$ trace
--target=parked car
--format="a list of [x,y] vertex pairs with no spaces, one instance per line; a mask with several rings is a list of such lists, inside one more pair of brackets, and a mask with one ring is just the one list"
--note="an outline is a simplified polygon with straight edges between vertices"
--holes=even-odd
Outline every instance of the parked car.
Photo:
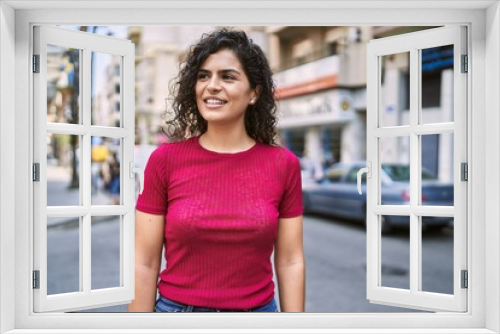
[[[366,174],[363,174],[362,185],[362,196],[357,191],[357,173],[361,168],[366,167],[366,163],[362,162],[353,163],[337,163],[325,171],[325,176],[320,180],[303,184],[303,191],[304,213],[320,213],[366,222]],[[408,164],[381,164],[381,205],[409,205],[410,195],[410,169]],[[422,205],[443,206],[454,206],[454,187],[452,183],[447,183],[439,181],[436,175],[423,167],[422,172]],[[409,227],[409,216],[399,216],[383,215],[382,220],[382,233],[388,233],[395,227]],[[451,223],[452,217],[423,217],[422,224],[426,227],[438,227],[445,226]]]

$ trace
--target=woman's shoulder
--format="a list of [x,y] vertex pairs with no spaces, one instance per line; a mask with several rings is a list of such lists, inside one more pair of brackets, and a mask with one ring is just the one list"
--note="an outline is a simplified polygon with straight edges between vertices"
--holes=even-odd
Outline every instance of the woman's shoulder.
[[272,158],[276,160],[276,161],[280,161],[288,165],[299,161],[298,157],[289,149],[287,147],[279,145],[274,145],[264,144],[262,145],[265,151],[269,154],[271,159]]
[[180,154],[184,153],[188,150],[193,147],[193,138],[174,142],[169,142],[160,144],[157,148],[153,150],[151,154],[151,158],[161,160],[167,159],[169,157],[176,156]]
[[169,142],[160,144],[153,152],[154,153],[161,155],[161,154],[165,154],[179,152],[194,146],[194,137],[187,139],[173,142]]

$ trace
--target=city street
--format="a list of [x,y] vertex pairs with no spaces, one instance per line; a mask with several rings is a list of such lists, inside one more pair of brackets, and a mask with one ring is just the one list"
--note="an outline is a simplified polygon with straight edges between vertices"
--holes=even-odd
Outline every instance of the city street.
[[[306,312],[417,312],[407,309],[371,304],[366,298],[366,237],[364,227],[359,224],[337,220],[325,216],[313,215],[304,218],[304,243],[307,269],[306,286]],[[78,290],[78,270],[76,265],[78,257],[78,229],[73,227],[65,228],[60,225],[49,229],[48,237],[49,261],[49,293],[56,293],[74,291]],[[98,221],[92,225],[92,244],[96,249],[92,249],[93,289],[119,285],[118,263],[119,255],[119,219]],[[451,293],[453,248],[453,236],[449,230],[425,232],[423,239],[423,259],[433,259],[423,264],[424,290]],[[401,231],[382,238],[383,249],[382,256],[382,281],[384,286],[397,287],[409,286],[409,249],[408,232]],[[85,311],[83,312],[126,312],[126,304]]]

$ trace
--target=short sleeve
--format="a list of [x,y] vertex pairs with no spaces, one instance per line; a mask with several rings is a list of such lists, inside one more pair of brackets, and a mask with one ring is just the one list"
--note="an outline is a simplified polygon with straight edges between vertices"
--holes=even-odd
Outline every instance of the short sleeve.
[[287,173],[285,179],[285,189],[279,208],[279,218],[290,218],[299,216],[303,214],[302,182],[301,177],[301,171],[299,159],[291,152],[286,149],[286,161],[287,167],[286,169]]
[[165,162],[166,151],[166,145],[164,144],[152,152],[147,162],[144,174],[144,189],[142,194],[138,198],[136,204],[136,209],[143,212],[154,214],[165,214],[167,211],[167,199],[168,169]]

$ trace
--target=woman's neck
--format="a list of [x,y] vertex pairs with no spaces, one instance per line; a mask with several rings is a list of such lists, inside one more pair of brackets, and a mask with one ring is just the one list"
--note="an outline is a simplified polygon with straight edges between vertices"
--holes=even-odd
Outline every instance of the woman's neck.
[[212,129],[209,127],[205,133],[201,135],[199,141],[200,145],[206,149],[217,152],[224,153],[234,153],[244,151],[249,149],[257,142],[247,134],[245,130],[232,129],[226,130],[216,129],[218,130]]

